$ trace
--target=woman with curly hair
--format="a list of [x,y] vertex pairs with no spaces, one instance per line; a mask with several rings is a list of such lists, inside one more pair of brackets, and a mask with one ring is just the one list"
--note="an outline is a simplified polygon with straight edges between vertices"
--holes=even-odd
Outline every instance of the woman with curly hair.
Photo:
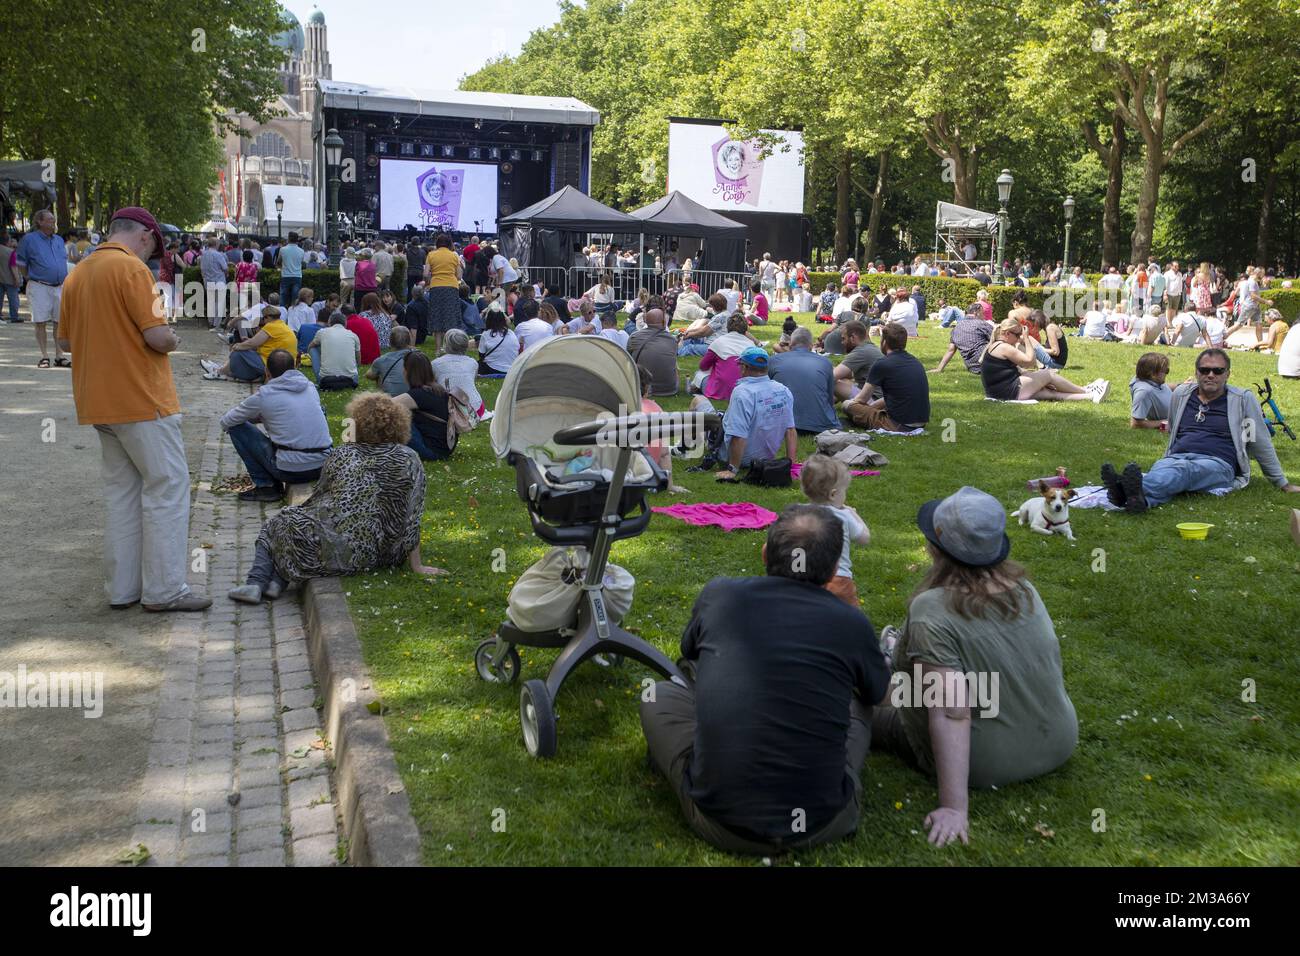
[[355,441],[337,446],[327,457],[314,492],[303,504],[284,508],[266,522],[256,542],[254,559],[245,584],[227,593],[232,600],[253,604],[278,597],[287,585],[318,577],[349,575],[407,563],[413,572],[430,576],[448,573],[441,569],[423,565],[420,550],[420,523],[424,506],[426,479],[420,456],[406,444],[411,434],[411,415],[383,393],[373,392],[353,398],[344,412],[355,428]]

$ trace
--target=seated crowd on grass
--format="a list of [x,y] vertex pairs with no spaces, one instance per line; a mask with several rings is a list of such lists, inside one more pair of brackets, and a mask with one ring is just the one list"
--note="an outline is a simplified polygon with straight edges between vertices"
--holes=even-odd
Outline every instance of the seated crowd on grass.
[[[440,236],[404,308],[388,293],[366,292],[352,315],[333,296],[318,309],[306,289],[286,313],[270,302],[229,321],[231,352],[226,364],[205,363],[206,378],[263,383],[220,421],[254,481],[247,500],[280,501],[291,484],[316,480],[312,497],[265,522],[246,584],[229,592],[233,600],[257,603],[304,579],[402,565],[427,575],[446,573],[423,565],[418,544],[426,483],[422,463],[454,456],[453,412],[490,418],[475,379],[504,376],[527,350],[555,336],[601,337],[625,349],[640,369],[643,412],[660,411],[654,397],[691,393],[693,410],[724,411],[716,479],[732,482],[750,465],[796,455],[798,437],[851,426],[903,435],[923,430],[933,417],[929,381],[959,355],[976,392],[996,401],[1105,401],[1110,385],[1100,378],[1080,387],[1062,374],[1070,360],[1069,334],[1020,294],[1006,317],[995,317],[984,291],[965,312],[940,300],[932,317],[916,284],[860,295],[855,264],[810,307],[830,328],[819,337],[790,320],[769,352],[752,330],[771,321],[771,304],[796,304],[807,283],[789,263],[757,262],[748,305],[733,281],[706,297],[684,279],[661,296],[642,290],[619,323],[620,305],[606,276],[573,301],[554,286],[523,287],[513,262],[471,291],[464,261]],[[937,782],[939,804],[925,819],[932,844],[969,840],[968,787],[994,787],[1050,773],[1071,757],[1079,737],[1052,618],[1022,567],[1011,561],[1004,507],[973,486],[922,504],[915,520],[931,562],[900,626],[874,631],[854,583],[851,550],[871,541],[866,522],[845,501],[850,475],[843,463],[818,453],[804,463],[799,482],[809,503],[789,505],[767,531],[761,577],[713,579],[700,590],[680,645],[686,685],[661,681],[640,707],[650,760],[669,782],[691,829],[717,848],[766,854],[828,842],[855,831],[864,801],[861,772],[870,748],[890,752]],[[1194,376],[1175,389],[1165,384],[1171,363],[1160,352],[1141,355],[1130,387],[1132,427],[1167,430],[1167,451],[1148,470],[1097,463],[1109,502],[1132,514],[1162,505],[1180,493],[1243,488],[1254,458],[1270,483],[1291,494],[1254,393],[1229,384],[1230,360],[1222,345],[1236,329],[1259,337],[1252,345],[1280,351],[1295,340],[1276,316],[1264,340],[1259,285],[1251,275],[1233,293],[1241,303],[1230,329],[1205,298],[1211,285],[1198,273],[1187,296],[1196,311],[1182,312],[1183,287],[1155,268],[1108,274],[1106,287],[1139,295],[1084,316],[1081,335],[1131,342],[1200,345]],[[350,441],[334,447],[316,390],[302,368],[325,390],[376,385],[349,403]],[[924,322],[951,340],[937,367],[927,370],[908,348]],[[656,447],[649,452],[671,477],[672,449]],[[698,360],[698,369],[682,380],[678,359]],[[420,346],[432,336],[433,361]],[[1157,274],[1163,298],[1151,298]]]

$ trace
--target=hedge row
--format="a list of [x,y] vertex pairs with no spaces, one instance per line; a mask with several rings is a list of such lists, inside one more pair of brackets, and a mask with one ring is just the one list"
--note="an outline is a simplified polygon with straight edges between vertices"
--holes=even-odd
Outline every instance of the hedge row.
[[[338,269],[303,269],[301,287],[312,289],[317,300],[340,291],[340,275]],[[260,294],[264,301],[272,292],[278,294],[281,282],[281,271],[272,269],[259,269]],[[406,279],[406,262],[396,259],[390,285],[399,301],[405,302],[407,298]],[[199,267],[191,266],[184,269],[184,281],[187,286],[191,283],[202,283],[202,276]],[[227,271],[227,281],[233,284],[235,271],[233,265]]]

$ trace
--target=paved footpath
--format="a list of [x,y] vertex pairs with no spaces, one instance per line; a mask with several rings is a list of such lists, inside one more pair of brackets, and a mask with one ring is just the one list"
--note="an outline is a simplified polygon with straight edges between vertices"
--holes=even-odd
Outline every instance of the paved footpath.
[[[102,585],[103,501],[99,486],[99,444],[92,428],[77,426],[66,370],[36,370],[32,325],[0,325],[0,384],[5,394],[0,424],[0,525],[5,531],[3,578],[18,598],[0,610],[0,672],[103,672],[103,717],[88,720],[81,709],[0,709],[0,864],[109,864],[140,843],[149,850],[148,865],[334,865],[340,836],[329,771],[296,588],[274,602],[254,607],[230,602],[225,591],[243,581],[263,519],[274,511],[212,490],[219,479],[243,473],[242,464],[216,423],[221,413],[248,393],[244,386],[201,381],[197,358],[223,355],[223,343],[190,322],[181,330],[182,348],[172,355],[193,479],[190,582],[213,597],[213,607],[202,614],[151,615],[137,608],[120,613],[108,609]],[[56,442],[40,442],[38,425],[51,417],[59,430]]]

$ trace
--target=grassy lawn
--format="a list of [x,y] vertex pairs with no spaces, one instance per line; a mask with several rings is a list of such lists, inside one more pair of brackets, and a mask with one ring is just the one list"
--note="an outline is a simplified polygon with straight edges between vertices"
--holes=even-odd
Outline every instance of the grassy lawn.
[[[1250,487],[1223,500],[1189,496],[1141,517],[1077,509],[1071,517],[1077,544],[1011,526],[1012,557],[1025,564],[1054,619],[1062,647],[1066,685],[1081,722],[1079,748],[1063,769],[1033,782],[971,795],[971,846],[931,849],[921,819],[937,804],[934,784],[885,754],[867,759],[863,820],[854,839],[775,862],[784,865],[1294,865],[1300,862],[1300,555],[1287,534],[1288,509],[1300,501],[1273,489],[1256,468]],[[486,427],[465,438],[453,462],[430,464],[422,547],[425,561],[451,570],[451,576],[430,584],[401,569],[360,576],[345,582],[369,667],[390,713],[387,728],[423,839],[424,861],[444,865],[755,865],[711,849],[688,832],[669,787],[646,767],[636,705],[645,668],[633,662],[611,671],[589,662],[575,672],[558,699],[559,751],[549,762],[529,759],[522,744],[517,687],[487,686],[474,673],[472,650],[503,619],[510,585],[546,548],[532,533],[510,469],[493,456]],[[979,380],[955,360],[942,376],[931,376],[932,418],[928,436],[876,440],[891,462],[880,477],[855,479],[848,498],[872,528],[872,545],[854,552],[855,576],[873,624],[899,623],[924,567],[923,539],[913,523],[919,504],[971,483],[1016,508],[1028,495],[1024,481],[1066,465],[1076,484],[1095,484],[1101,461],[1151,463],[1164,448],[1164,434],[1128,428],[1128,384],[1140,347],[1071,340],[1069,378],[1080,384],[1102,376],[1113,382],[1107,402],[1003,405],[983,401]],[[694,527],[657,515],[644,536],[615,545],[611,559],[636,575],[636,600],[625,624],[674,656],[695,595],[710,577],[759,574],[762,534]],[[687,474],[679,461],[674,475],[692,494],[658,501],[753,501],[774,511],[803,498],[798,490],[717,485],[708,474]],[[1279,405],[1300,423],[1300,384],[1276,378],[1276,357],[1233,354],[1232,383],[1246,387],[1270,374]],[[947,333],[926,322],[911,349],[930,367],[946,348]],[[525,679],[544,676],[556,652],[522,649]],[[1174,524],[1190,519],[1215,523],[1207,542],[1181,541]],[[1300,446],[1280,436],[1276,446],[1290,478],[1300,481]],[[1191,374],[1192,350],[1163,349],[1172,356],[1171,382]],[[346,397],[332,392],[325,400],[336,438]],[[490,408],[500,383],[496,380],[479,384]],[[943,419],[956,422],[955,442],[941,441]],[[506,572],[492,571],[495,548],[506,550]],[[1244,680],[1254,680],[1257,701],[1242,702]],[[1093,572],[1097,548],[1105,550],[1105,572]],[[771,340],[779,334],[779,320],[756,334]],[[660,401],[667,410],[686,408],[679,398]],[[814,450],[811,439],[800,440],[801,459]]]

